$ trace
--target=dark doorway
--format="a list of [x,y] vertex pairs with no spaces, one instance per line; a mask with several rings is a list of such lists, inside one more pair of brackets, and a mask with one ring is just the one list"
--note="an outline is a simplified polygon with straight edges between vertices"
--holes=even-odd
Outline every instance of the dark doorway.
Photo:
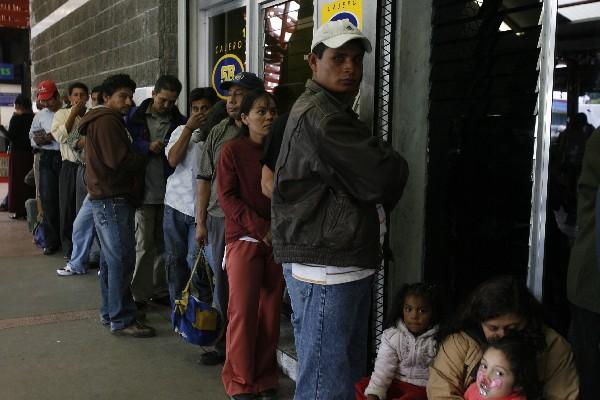
[[429,153],[426,216],[425,280],[442,283],[449,295],[449,306],[455,306],[479,283],[497,274],[508,274],[520,277],[525,281],[528,263],[532,189],[532,174],[538,74],[541,2],[537,0],[434,0],[429,128]]

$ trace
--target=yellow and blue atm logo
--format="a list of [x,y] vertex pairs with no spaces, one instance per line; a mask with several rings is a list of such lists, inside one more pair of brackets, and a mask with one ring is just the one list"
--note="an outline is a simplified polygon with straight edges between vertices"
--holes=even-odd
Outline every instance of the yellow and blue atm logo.
[[216,63],[212,72],[211,83],[220,98],[225,99],[227,91],[221,88],[222,82],[233,80],[236,75],[244,71],[244,64],[240,58],[233,54],[224,54]]
[[321,25],[331,21],[347,19],[358,28],[362,30],[362,0],[333,0],[326,3],[321,6]]
[[332,21],[347,19],[356,27],[358,27],[358,21],[357,17],[353,14],[349,12],[341,12],[335,15],[329,20]]

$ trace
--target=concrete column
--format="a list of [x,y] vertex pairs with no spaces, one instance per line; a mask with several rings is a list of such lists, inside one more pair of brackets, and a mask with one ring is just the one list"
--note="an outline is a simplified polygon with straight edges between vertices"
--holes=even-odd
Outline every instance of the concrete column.
[[398,24],[395,45],[395,68],[393,80],[393,125],[392,142],[394,147],[407,159],[410,171],[408,182],[403,197],[391,215],[390,244],[395,258],[389,269],[388,289],[387,293],[392,297],[400,285],[421,280],[423,273],[423,251],[425,232],[425,192],[427,180],[427,156],[430,61],[432,24],[432,0],[399,0],[397,8],[397,18]]

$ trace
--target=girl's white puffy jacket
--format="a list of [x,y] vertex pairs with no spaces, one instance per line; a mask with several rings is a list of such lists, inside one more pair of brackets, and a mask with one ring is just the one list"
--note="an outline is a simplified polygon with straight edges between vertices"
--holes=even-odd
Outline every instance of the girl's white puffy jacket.
[[426,386],[429,374],[428,368],[436,354],[436,344],[435,335],[438,329],[437,325],[420,335],[416,337],[407,329],[403,321],[399,320],[396,327],[387,329],[383,332],[373,373],[364,395],[374,394],[382,400],[386,398],[386,393],[392,380],[395,379],[418,386]]

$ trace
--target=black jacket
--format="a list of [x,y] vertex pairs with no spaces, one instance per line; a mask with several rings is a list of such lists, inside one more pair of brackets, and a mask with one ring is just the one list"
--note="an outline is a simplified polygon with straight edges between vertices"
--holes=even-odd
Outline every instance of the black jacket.
[[3,132],[9,140],[12,150],[25,151],[31,152],[32,148],[29,136],[29,132],[34,115],[33,113],[15,114],[10,119],[8,132],[1,126]]
[[344,103],[313,81],[308,80],[305,91],[294,105],[290,113],[275,171],[275,180],[272,204],[272,228],[274,253],[278,262],[328,265],[342,267],[356,266],[376,269],[381,263],[379,220],[375,204],[381,204],[390,211],[400,198],[408,176],[407,162],[384,141],[373,136],[366,125],[360,121],[349,105]]
[[[152,157],[160,156],[163,160],[163,166],[165,179],[173,173],[174,169],[169,164],[166,156],[164,152],[160,155],[155,155],[149,151],[150,139],[150,135],[146,118],[147,109],[152,106],[153,98],[148,98],[141,103],[140,106],[130,112],[130,116],[127,120],[127,127],[133,138],[133,148],[139,153]],[[179,111],[176,105],[171,109],[171,122],[168,133],[164,139],[164,146],[168,144],[171,134],[177,127],[186,123],[187,119]]]

